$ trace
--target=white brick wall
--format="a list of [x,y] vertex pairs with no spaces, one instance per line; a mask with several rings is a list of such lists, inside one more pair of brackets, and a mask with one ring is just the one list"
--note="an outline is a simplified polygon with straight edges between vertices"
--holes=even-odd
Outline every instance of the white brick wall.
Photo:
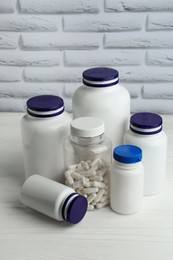
[[118,69],[120,73],[121,84],[129,90],[132,98],[132,111],[152,111],[162,113],[173,113],[173,0],[77,0],[0,0],[0,111],[24,111],[26,101],[30,96],[49,93],[64,97],[67,111],[71,111],[71,99],[75,89],[81,85],[81,74],[86,68],[94,66],[110,66]]

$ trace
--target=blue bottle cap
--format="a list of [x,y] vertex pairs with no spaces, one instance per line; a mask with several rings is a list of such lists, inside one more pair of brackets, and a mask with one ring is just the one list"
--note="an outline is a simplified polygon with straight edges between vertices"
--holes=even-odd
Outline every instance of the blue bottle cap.
[[[76,224],[82,220],[85,215],[87,211],[88,206],[88,202],[86,198],[83,196],[76,193],[71,193],[66,199],[63,205],[62,210],[62,216],[64,220],[73,224]],[[70,200],[70,204],[69,202]]]
[[27,111],[29,115],[36,117],[44,118],[47,117],[52,117],[60,114],[64,112],[64,103],[63,99],[57,96],[53,95],[39,95],[41,96],[37,96],[30,98],[27,102]]
[[132,131],[138,134],[148,135],[155,134],[159,133],[162,129],[162,118],[160,115],[153,113],[146,112],[142,112],[140,113],[135,113],[135,114],[131,116],[130,123],[130,127],[131,131]]
[[115,85],[119,82],[119,77],[118,79],[119,74],[117,70],[111,68],[103,67],[98,67],[94,68],[88,69],[83,72],[83,81],[84,85],[86,85],[92,87],[99,87],[99,88],[103,87],[107,87]]
[[139,147],[132,145],[122,145],[115,147],[113,152],[113,156],[115,160],[122,163],[129,164],[140,162],[142,159],[142,151]]

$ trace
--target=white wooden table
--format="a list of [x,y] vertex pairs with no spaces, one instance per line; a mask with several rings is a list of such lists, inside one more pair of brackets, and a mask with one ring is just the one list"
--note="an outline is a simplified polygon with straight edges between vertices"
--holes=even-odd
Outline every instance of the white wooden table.
[[143,210],[138,214],[126,216],[114,213],[109,207],[92,212],[88,212],[83,221],[76,225],[69,225],[65,223],[56,221],[22,205],[19,199],[20,189],[24,179],[24,174],[20,133],[20,120],[23,114],[21,113],[0,113],[0,260],[67,260],[101,260],[99,259],[109,260],[173,260],[173,116],[164,116],[165,130],[168,136],[169,144],[168,150],[167,179],[163,192],[161,194],[144,198],[144,203]]

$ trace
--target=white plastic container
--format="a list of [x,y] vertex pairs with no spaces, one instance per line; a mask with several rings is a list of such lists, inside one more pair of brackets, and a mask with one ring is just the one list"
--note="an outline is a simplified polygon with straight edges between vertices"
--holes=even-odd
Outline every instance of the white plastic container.
[[112,209],[116,212],[123,214],[132,214],[138,212],[142,206],[143,194],[144,172],[144,168],[142,162],[141,163],[142,157],[142,151],[139,147],[131,145],[120,145],[114,149],[113,157],[114,158],[111,170],[110,189],[110,204]]
[[79,87],[75,92],[72,100],[73,114],[74,118],[82,117],[87,116],[92,116],[100,118],[104,121],[105,125],[105,132],[106,136],[110,138],[112,142],[113,147],[123,143],[123,138],[124,134],[127,129],[130,115],[130,96],[127,90],[119,84],[119,75],[118,71],[111,68],[106,68],[92,68],[87,70],[83,72],[83,86]]
[[38,175],[32,175],[27,179],[23,185],[21,192],[21,199],[22,203],[38,211],[59,221],[63,221],[64,220],[73,224],[80,222],[84,216],[87,210],[87,199],[83,196],[76,193],[73,189],[61,184],[54,181]]
[[64,104],[63,100],[59,97],[51,95],[44,95],[42,96],[37,96],[32,98],[27,101],[27,114],[22,118],[21,123],[21,129],[23,144],[24,163],[25,171],[25,176],[27,179],[30,175],[37,174],[42,175],[60,182],[64,182],[64,171],[63,144],[65,139],[69,134],[69,128],[71,117],[64,110]]
[[131,144],[139,146],[143,152],[143,162],[145,171],[144,178],[144,195],[151,195],[156,194],[160,192],[163,186],[165,178],[166,172],[166,167],[167,145],[167,138],[165,134],[162,129],[162,119],[159,115],[152,113],[136,113],[131,117],[130,122],[130,129],[126,133],[124,139],[124,143]]

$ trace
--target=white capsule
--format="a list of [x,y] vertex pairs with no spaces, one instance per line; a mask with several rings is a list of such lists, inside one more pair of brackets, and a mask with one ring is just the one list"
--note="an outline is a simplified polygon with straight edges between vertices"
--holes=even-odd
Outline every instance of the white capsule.
[[83,167],[84,171],[88,171],[90,168],[88,165]]
[[85,188],[83,189],[84,193],[85,194],[96,193],[100,190],[97,188]]
[[88,199],[88,204],[89,204],[95,199],[97,195],[94,193],[93,193],[89,195],[87,199]]
[[102,198],[100,200],[101,203],[104,202],[109,199],[109,195],[106,195],[102,196]]
[[98,203],[104,194],[104,189],[100,189],[96,196],[95,201],[96,202]]
[[97,176],[93,176],[89,178],[91,182],[92,181],[97,181],[102,182],[103,180],[103,178],[104,177],[100,176],[95,175]]
[[71,175],[71,170],[70,172],[69,170],[65,172],[65,176],[69,184],[70,185],[71,185],[75,182],[74,181]]
[[90,169],[87,171],[80,172],[80,174],[84,176],[85,177],[89,177],[97,175],[96,174],[96,172],[94,170]]
[[107,200],[101,203],[97,203],[96,206],[97,209],[100,209],[104,207],[109,204],[109,200]]
[[83,190],[83,186],[81,180],[77,180],[79,181],[75,181],[73,185],[73,188],[76,189],[77,189],[77,188],[81,190],[82,188]]
[[82,176],[78,173],[76,172],[72,172],[71,175],[74,179],[79,180],[83,179],[82,178]]
[[94,209],[94,206],[92,205],[88,205],[88,209],[86,210],[91,211],[95,210]]
[[97,158],[93,161],[92,161],[90,165],[92,166],[90,167],[96,171],[102,168],[102,164],[100,158]]
[[82,165],[80,164],[78,164],[77,169],[76,167],[75,172],[79,173],[83,171],[84,170]]
[[83,177],[82,180],[83,187],[90,187],[91,186],[88,178]]
[[100,188],[103,189],[105,188],[105,183],[96,181],[92,181],[94,182],[91,182],[91,186],[94,187]]

